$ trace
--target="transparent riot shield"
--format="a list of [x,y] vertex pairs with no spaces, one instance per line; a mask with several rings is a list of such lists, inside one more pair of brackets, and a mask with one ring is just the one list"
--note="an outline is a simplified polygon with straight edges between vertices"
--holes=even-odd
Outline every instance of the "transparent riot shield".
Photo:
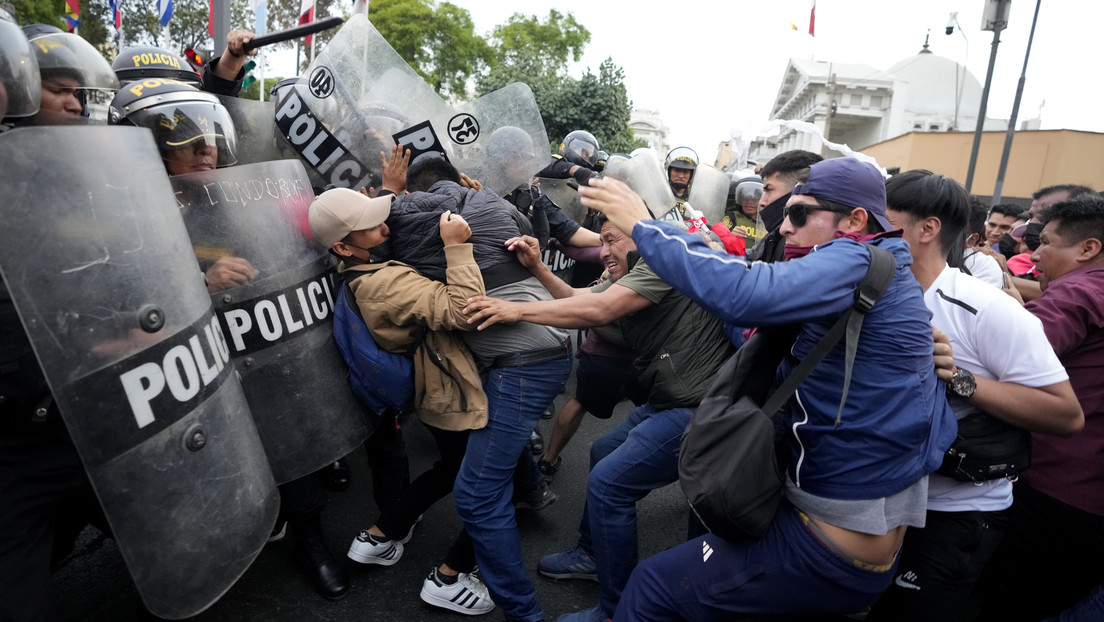
[[690,186],[687,201],[692,207],[703,214],[710,225],[720,222],[724,214],[730,181],[728,175],[712,166],[705,164],[699,164],[694,172]]
[[276,518],[279,496],[218,320],[214,315],[159,154],[147,129],[121,127],[35,127],[12,130],[0,136],[0,191],[0,270],[142,599],[154,615],[174,620],[195,615],[216,601],[243,574],[264,545]]
[[276,125],[302,159],[327,182],[336,186],[357,188],[380,181],[380,152],[389,153],[392,145],[401,144],[412,151],[412,160],[426,153],[442,154],[461,170],[502,196],[528,180],[547,163],[547,134],[530,88],[518,82],[453,109],[408,65],[362,14],[350,18],[298,82],[282,90],[275,108]]
[[478,180],[486,187],[503,196],[524,183],[531,181],[536,173],[548,163],[548,140],[543,121],[531,89],[523,83],[514,83],[460,106],[445,126],[448,148],[451,152],[451,161],[461,171]]
[[541,191],[558,207],[573,220],[581,223],[587,214],[587,208],[582,205],[580,196],[576,188],[574,180],[567,179],[539,178],[539,186]]
[[659,158],[653,149],[638,149],[627,159],[611,159],[603,172],[604,175],[622,181],[632,188],[642,198],[654,217],[660,218],[676,205],[676,201]]
[[336,261],[312,240],[306,214],[314,195],[300,160],[281,160],[177,176],[171,179],[200,267],[207,273],[218,261],[246,261],[257,273],[250,283],[211,293],[216,314],[226,336],[230,355],[242,376],[242,383],[276,480],[281,483],[302,477],[353,451],[371,432],[366,414],[348,387],[345,363],[332,338],[333,276]]
[[229,113],[233,122],[237,138],[237,165],[247,164],[284,159],[290,156],[283,152],[278,145],[277,131],[274,121],[274,104],[270,101],[264,102],[227,96],[219,96],[219,100]]

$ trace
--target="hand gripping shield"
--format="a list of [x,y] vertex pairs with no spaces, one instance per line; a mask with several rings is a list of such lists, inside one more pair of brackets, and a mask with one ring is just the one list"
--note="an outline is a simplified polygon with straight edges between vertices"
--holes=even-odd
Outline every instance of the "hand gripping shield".
[[250,282],[210,294],[217,317],[226,337],[229,354],[240,373],[242,384],[277,482],[284,483],[313,472],[356,449],[370,434],[368,418],[347,384],[345,364],[333,340],[332,315],[334,301],[333,276],[336,261],[313,241],[306,216],[314,194],[301,161],[279,160],[176,176],[171,179],[196,256],[205,271],[223,258],[245,259],[258,273]]
[[195,615],[217,600],[240,577],[263,547],[279,509],[275,484],[222,334],[205,291],[157,149],[147,129],[115,127],[37,127],[12,130],[0,137],[0,192],[5,199],[0,203],[0,270],[143,601],[154,615],[174,620]]

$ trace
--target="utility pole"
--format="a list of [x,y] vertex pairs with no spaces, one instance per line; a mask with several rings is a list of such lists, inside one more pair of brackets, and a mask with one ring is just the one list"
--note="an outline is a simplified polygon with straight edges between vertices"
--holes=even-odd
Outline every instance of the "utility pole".
[[1037,0],[1024,60],[1023,68],[1019,79],[1013,107],[1006,134],[1005,141],[991,204],[996,205],[1000,202],[1003,189],[1003,184],[1015,132],[1015,128],[1018,118],[1018,113],[1026,78],[1026,72],[1034,34],[1040,7],[1041,0]]
[[987,102],[990,90],[1000,36],[1000,32],[1007,27],[1008,17],[1011,0],[985,0],[986,5],[983,11],[982,30],[990,30],[994,33],[986,78],[981,101],[965,185],[967,192],[971,191],[987,110]]

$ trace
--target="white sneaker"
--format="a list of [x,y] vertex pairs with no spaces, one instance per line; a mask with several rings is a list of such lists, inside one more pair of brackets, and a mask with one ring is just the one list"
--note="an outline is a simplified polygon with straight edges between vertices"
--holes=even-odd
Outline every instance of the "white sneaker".
[[350,559],[360,563],[387,566],[393,565],[401,559],[403,552],[403,544],[399,541],[393,539],[385,541],[379,541],[366,530],[362,530],[350,545],[347,555]]
[[495,605],[489,596],[486,586],[476,577],[467,573],[460,573],[455,584],[445,584],[439,580],[435,568],[424,581],[420,596],[423,601],[430,605],[443,608],[466,615],[482,615],[493,610]]

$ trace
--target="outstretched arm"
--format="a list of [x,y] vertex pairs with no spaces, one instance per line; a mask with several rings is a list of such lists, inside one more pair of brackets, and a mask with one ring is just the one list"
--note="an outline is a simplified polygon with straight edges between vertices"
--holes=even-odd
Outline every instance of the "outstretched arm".
[[483,296],[472,298],[464,311],[470,316],[469,322],[481,330],[498,323],[513,323],[524,321],[564,328],[586,328],[605,325],[630,313],[642,310],[652,304],[648,299],[627,287],[614,284],[600,293],[591,293],[550,301],[512,302]]

